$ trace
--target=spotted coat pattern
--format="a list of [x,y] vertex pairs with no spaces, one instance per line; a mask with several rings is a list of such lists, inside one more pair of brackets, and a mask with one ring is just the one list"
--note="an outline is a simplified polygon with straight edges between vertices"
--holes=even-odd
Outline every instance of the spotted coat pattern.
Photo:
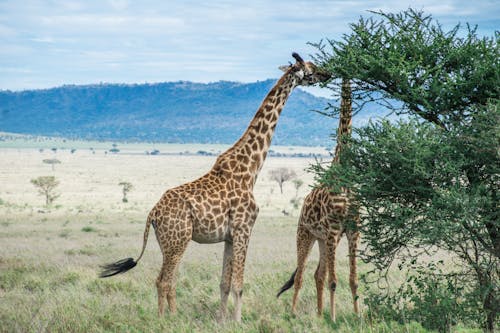
[[258,207],[253,196],[253,189],[269,148],[279,116],[292,90],[299,85],[310,85],[329,79],[327,75],[310,62],[305,62],[295,53],[296,63],[282,68],[285,72],[267,95],[240,139],[230,148],[219,156],[210,171],[198,179],[166,191],[148,215],[142,251],[135,264],[143,255],[148,236],[149,227],[152,223],[163,257],[163,264],[156,282],[158,294],[158,311],[160,316],[165,312],[165,299],[172,313],[176,313],[176,302],[175,279],[178,266],[182,256],[191,240],[200,243],[208,243],[225,242],[222,275],[220,287],[221,301],[219,315],[222,320],[226,315],[228,296],[231,290],[235,302],[233,318],[237,321],[241,320],[242,295],[244,268],[248,245],[253,226],[258,214]]
[[[296,312],[298,294],[303,282],[303,274],[307,258],[314,243],[318,241],[320,255],[319,262],[314,276],[316,281],[317,297],[317,314],[322,316],[323,308],[323,293],[326,277],[328,272],[328,285],[330,292],[330,315],[334,322],[336,318],[335,301],[335,294],[337,283],[335,264],[337,246],[342,236],[346,235],[348,242],[350,273],[349,282],[353,299],[354,311],[359,313],[357,291],[358,285],[356,263],[356,254],[360,236],[358,231],[359,219],[358,209],[349,199],[349,192],[346,188],[339,193],[333,193],[330,189],[323,187],[317,187],[308,194],[304,201],[298,225],[297,236],[297,268],[294,281],[294,293],[292,303],[292,312]],[[342,85],[340,119],[337,133],[338,137],[333,163],[339,163],[339,155],[342,148],[342,142],[340,138],[351,133],[352,108],[350,80],[344,79]]]

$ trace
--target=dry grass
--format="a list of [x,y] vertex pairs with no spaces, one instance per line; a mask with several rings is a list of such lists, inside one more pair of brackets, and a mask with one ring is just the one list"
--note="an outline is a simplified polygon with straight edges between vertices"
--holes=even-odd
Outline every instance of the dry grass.
[[[242,325],[231,322],[220,325],[214,320],[219,303],[219,283],[223,248],[222,244],[204,245],[191,243],[181,263],[177,285],[178,315],[158,318],[155,280],[162,260],[154,235],[150,236],[147,251],[138,267],[124,275],[108,279],[98,279],[98,265],[130,256],[135,258],[140,250],[145,219],[149,210],[166,189],[196,178],[208,170],[216,157],[168,155],[146,156],[141,148],[116,155],[80,148],[72,154],[69,150],[59,150],[55,153],[47,149],[41,152],[33,148],[0,148],[0,279],[0,332],[153,332],[157,331],[180,332],[202,331],[234,332],[313,332],[329,331],[333,328],[340,332],[363,332],[424,331],[417,325],[399,326],[389,323],[368,324],[364,316],[357,318],[353,315],[350,293],[347,282],[348,270],[345,240],[338,251],[338,267],[339,285],[337,295],[339,320],[332,324],[327,314],[320,318],[315,316],[315,293],[313,274],[317,261],[317,249],[313,250],[306,275],[297,317],[290,315],[291,292],[277,300],[274,294],[295,268],[295,235],[298,212],[289,202],[296,192],[291,183],[285,183],[285,194],[281,195],[277,185],[268,179],[269,169],[285,166],[293,169],[306,184],[299,191],[298,197],[304,197],[313,178],[303,170],[314,160],[301,158],[268,158],[256,186],[255,195],[261,209],[250,243],[246,268]],[[58,188],[61,195],[50,208],[43,207],[44,199],[38,195],[29,179],[52,174],[61,182]],[[121,190],[117,184],[126,180],[134,185],[126,203],[121,203]],[[42,163],[42,159],[55,157],[62,162],[52,171],[50,166]],[[280,212],[284,209],[292,214],[286,217]]]

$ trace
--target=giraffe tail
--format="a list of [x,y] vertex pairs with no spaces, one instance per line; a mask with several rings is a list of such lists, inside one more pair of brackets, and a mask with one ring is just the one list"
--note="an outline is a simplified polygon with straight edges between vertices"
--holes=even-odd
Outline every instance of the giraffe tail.
[[276,297],[279,298],[280,295],[287,290],[291,288],[294,284],[296,274],[297,270],[297,268],[293,273],[291,277],[280,289]]
[[113,276],[122,273],[126,272],[131,269],[135,267],[143,255],[146,247],[149,233],[150,226],[152,222],[151,214],[147,220],[145,229],[144,233],[144,237],[142,251],[136,261],[132,258],[128,258],[117,261],[116,262],[100,266],[102,270],[98,277],[103,278]]

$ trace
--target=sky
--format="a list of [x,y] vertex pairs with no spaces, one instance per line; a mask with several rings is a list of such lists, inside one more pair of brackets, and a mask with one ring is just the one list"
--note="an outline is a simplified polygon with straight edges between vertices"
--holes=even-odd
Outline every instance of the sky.
[[349,31],[349,23],[356,22],[360,16],[371,16],[368,10],[396,12],[412,7],[433,15],[445,28],[466,22],[479,25],[479,34],[491,36],[500,28],[500,6],[497,1],[443,0],[431,0],[415,1],[395,0],[342,1],[338,0],[265,0],[260,1],[192,0],[183,1],[159,0],[134,1],[122,0],[80,1],[74,0],[0,0],[0,90],[20,90],[46,88],[69,84],[120,83],[147,83],[184,80],[199,82],[211,82],[221,80],[252,82],[281,76],[278,67],[293,60],[291,53],[296,50],[305,59],[316,51],[307,42],[318,42],[324,38],[337,39]]

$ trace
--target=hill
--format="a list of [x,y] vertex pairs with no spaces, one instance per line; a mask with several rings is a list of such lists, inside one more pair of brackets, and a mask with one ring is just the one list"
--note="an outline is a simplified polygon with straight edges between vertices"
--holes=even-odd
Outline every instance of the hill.
[[[120,84],[70,85],[44,90],[30,90],[17,92],[0,91],[0,131],[35,135],[60,136],[76,139],[95,140],[147,141],[177,143],[233,143],[239,138],[275,81],[272,79],[253,83],[242,83],[222,81],[206,84],[181,81],[152,84]],[[304,145],[313,146],[330,144],[330,134],[337,125],[336,120],[330,120],[310,110],[323,110],[328,103],[327,99],[317,97],[299,89],[295,89],[285,107],[277,127],[273,143],[284,145]]]

